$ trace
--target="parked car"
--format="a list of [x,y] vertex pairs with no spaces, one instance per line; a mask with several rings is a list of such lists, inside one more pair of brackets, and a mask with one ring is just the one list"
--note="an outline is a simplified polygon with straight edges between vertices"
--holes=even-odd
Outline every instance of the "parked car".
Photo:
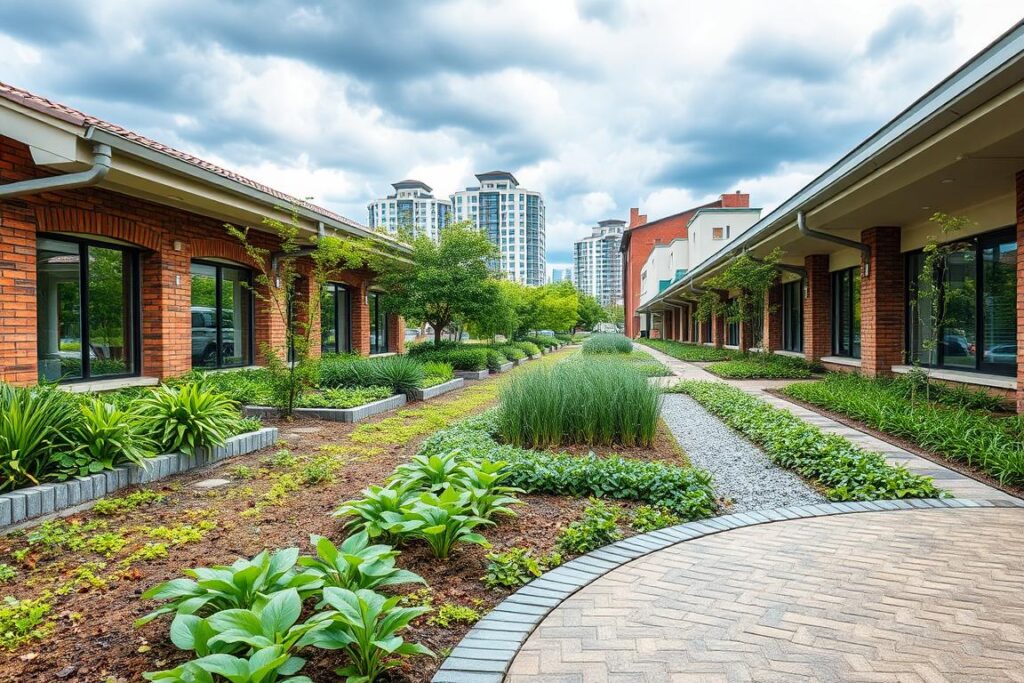
[[539,330],[537,333],[538,336],[542,336],[551,337],[555,336],[555,335],[554,331],[550,330]]
[[[216,365],[217,344],[216,308],[193,306],[191,310],[192,330],[192,359],[193,365],[198,367]],[[230,319],[224,321],[225,325],[222,331],[224,359],[234,356],[234,331]]]
[[991,363],[1006,363],[1011,364],[1016,362],[1017,354],[1017,344],[1000,344],[992,347],[984,352],[984,361]]
[[420,328],[410,327],[405,329],[405,341],[408,342],[412,341],[416,339],[420,336]]

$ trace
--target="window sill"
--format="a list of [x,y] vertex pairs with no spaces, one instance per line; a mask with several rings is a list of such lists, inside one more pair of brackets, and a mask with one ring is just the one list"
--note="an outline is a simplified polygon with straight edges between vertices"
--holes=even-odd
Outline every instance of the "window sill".
[[398,355],[396,352],[381,352],[383,353],[369,354],[369,357],[375,358],[379,358]]
[[848,357],[832,356],[826,356],[821,358],[819,362],[861,368],[861,359]]
[[781,356],[804,359],[805,358],[805,354],[801,352],[790,351],[784,350],[776,350],[772,352],[777,355]]
[[727,345],[723,345],[723,348],[733,350],[738,350],[740,346],[736,345],[731,345],[725,344]]
[[197,369],[209,374],[214,374],[225,373],[244,370],[252,370],[261,368],[263,366],[253,365],[246,365],[248,366],[243,366],[219,368],[192,368]]
[[157,386],[161,381],[155,377],[127,377],[114,379],[86,381],[69,384],[58,385],[63,389],[72,393],[82,393],[110,391],[129,387],[152,386]]
[[[931,379],[1011,390],[1016,390],[1018,386],[1017,382],[1013,377],[1007,376],[943,369],[931,369],[923,368]],[[892,372],[899,374],[906,374],[914,370],[913,366],[900,365],[892,367]]]

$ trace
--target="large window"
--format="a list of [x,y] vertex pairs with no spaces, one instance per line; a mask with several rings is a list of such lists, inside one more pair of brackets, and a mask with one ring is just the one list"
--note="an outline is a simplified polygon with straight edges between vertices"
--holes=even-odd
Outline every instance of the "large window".
[[138,253],[134,250],[112,244],[60,237],[40,237],[37,244],[37,317],[39,378],[48,381],[69,381],[136,375],[139,369]]
[[798,352],[803,352],[803,312],[802,279],[783,284],[782,295],[782,348],[787,351]]
[[726,337],[725,344],[731,346],[738,346],[740,334],[739,333],[740,323],[737,321],[726,321]]
[[1013,230],[1001,231],[970,240],[966,248],[950,255],[943,271],[935,274],[943,307],[943,329],[933,330],[933,306],[927,296],[917,303],[917,290],[924,264],[924,253],[918,252],[907,254],[907,350],[910,361],[943,368],[1013,375],[1016,371],[1016,244]]
[[349,290],[342,285],[334,283],[327,283],[321,293],[321,337],[323,353],[344,353],[351,350],[350,335],[350,297]]
[[216,368],[245,366],[252,363],[253,297],[251,290],[251,276],[248,270],[218,263],[195,261],[191,267],[192,367]]
[[387,317],[382,305],[383,294],[375,292],[370,292],[368,296],[370,327],[370,354],[384,353],[388,351],[387,328]]
[[861,276],[859,267],[855,267],[832,273],[832,288],[833,299],[832,314],[832,349],[834,355],[855,358],[861,358],[861,320],[860,287]]

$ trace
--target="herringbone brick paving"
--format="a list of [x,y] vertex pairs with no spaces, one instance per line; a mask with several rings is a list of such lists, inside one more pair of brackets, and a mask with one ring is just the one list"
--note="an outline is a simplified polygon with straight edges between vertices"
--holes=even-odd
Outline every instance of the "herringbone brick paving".
[[562,603],[535,630],[513,662],[506,679],[507,683],[555,683],[735,681],[794,681],[935,682],[1024,681],[1024,509],[976,508],[867,513],[788,521],[743,528],[682,543],[644,557],[606,574]]

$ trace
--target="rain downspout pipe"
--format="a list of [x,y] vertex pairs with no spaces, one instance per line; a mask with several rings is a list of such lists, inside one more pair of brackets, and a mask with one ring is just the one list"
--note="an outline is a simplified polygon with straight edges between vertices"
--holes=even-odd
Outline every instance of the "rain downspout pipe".
[[871,249],[869,245],[856,241],[810,229],[807,225],[804,211],[801,210],[797,212],[797,225],[799,233],[803,236],[830,242],[853,248],[862,252],[862,275],[867,277],[870,273],[869,268]]
[[[806,278],[806,269],[803,267],[780,263],[773,263],[772,265],[778,270],[791,273],[799,276],[802,278]],[[766,264],[765,260],[754,256],[745,249],[741,253],[754,262],[760,264]]]
[[93,157],[92,166],[87,170],[74,173],[27,180],[0,185],[0,200],[8,199],[50,191],[56,191],[91,186],[100,182],[108,173],[111,167],[111,149],[108,145],[96,142],[93,146]]

